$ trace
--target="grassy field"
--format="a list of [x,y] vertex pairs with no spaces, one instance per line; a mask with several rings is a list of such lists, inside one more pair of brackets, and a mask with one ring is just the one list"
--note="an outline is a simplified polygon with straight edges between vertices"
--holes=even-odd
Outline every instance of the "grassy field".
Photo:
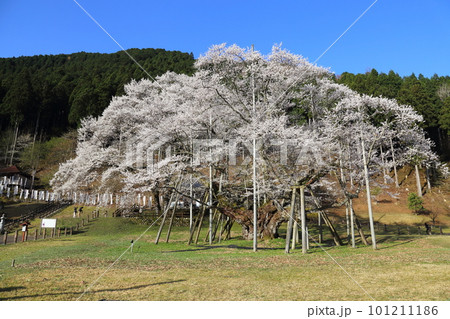
[[[259,251],[255,254],[251,249],[251,242],[239,240],[240,230],[237,226],[233,231],[233,239],[209,246],[203,240],[206,234],[202,235],[199,245],[187,246],[188,231],[187,227],[175,227],[169,243],[165,243],[165,232],[159,245],[153,244],[158,226],[153,226],[134,246],[133,252],[128,250],[119,261],[105,273],[108,268],[147,227],[123,218],[102,217],[91,222],[78,234],[57,239],[49,239],[0,247],[0,300],[76,300],[99,276],[103,275],[80,300],[371,300],[372,296],[376,300],[450,300],[449,286],[450,236],[398,235],[396,229],[378,234],[379,250],[374,251],[369,247],[359,245],[357,249],[332,246],[328,238],[322,249],[311,241],[311,251],[304,256],[298,248],[288,255],[284,254],[284,238],[261,242]],[[78,220],[71,218],[72,207],[57,215],[59,226],[73,226]],[[16,267],[10,266],[14,258]]]

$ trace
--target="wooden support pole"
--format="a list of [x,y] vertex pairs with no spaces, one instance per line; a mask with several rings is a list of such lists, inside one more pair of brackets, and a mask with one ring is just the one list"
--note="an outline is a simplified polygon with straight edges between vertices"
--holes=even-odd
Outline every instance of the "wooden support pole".
[[318,215],[318,225],[319,233],[318,242],[320,245],[323,241],[323,237],[322,222],[321,212],[319,210]]
[[231,230],[233,226],[233,222],[234,223],[231,219],[230,221],[227,228],[226,240],[230,240],[231,238]]
[[38,229],[35,229],[34,238],[35,242],[38,238]]
[[308,237],[306,221],[305,204],[305,196],[304,192],[305,188],[306,187],[302,186],[300,188],[300,212],[301,216],[302,236],[302,253],[305,254],[307,253],[307,248],[308,250],[307,243],[307,235]]
[[16,230],[14,234],[14,243],[17,243],[18,237],[18,230]]
[[65,227],[64,230],[64,236],[67,236],[67,227]]
[[224,217],[221,213],[220,216],[218,226],[219,226],[218,229],[218,243],[221,243],[222,235],[223,226],[224,222]]
[[155,240],[155,244],[158,244],[159,242],[160,237],[165,223],[165,221],[167,217],[168,212],[170,208],[170,203],[171,203],[173,198],[174,192],[172,192],[171,196],[168,203],[167,204],[164,210],[163,217],[162,221]]
[[214,226],[214,222],[216,218],[217,214],[217,210],[214,210],[213,216],[212,219],[212,225],[211,230],[212,228],[212,233],[211,237],[209,236],[210,230],[208,229],[205,240],[205,242],[210,240],[209,239],[211,238],[211,244],[214,239],[215,235]]
[[215,210],[214,215],[213,221],[214,220],[216,219],[216,222],[213,229],[212,240],[214,241],[216,237],[217,232],[220,225],[221,217],[222,216],[220,212],[217,211],[219,210]]
[[285,253],[289,253],[290,251],[290,242],[292,237],[293,225],[295,214],[296,193],[297,191],[295,187],[294,186],[292,189],[292,196],[291,203],[290,212],[287,229],[286,238],[285,249]]
[[[197,231],[194,239],[194,243],[197,244],[198,242],[199,237],[201,229],[203,222],[204,217],[206,212],[206,206],[204,205],[202,205],[201,215],[200,218],[199,223],[197,227]],[[206,193],[204,202],[207,202],[209,198],[209,194],[207,193]]]
[[294,220],[293,223],[292,237],[291,246],[291,250],[295,250],[295,248],[298,241],[299,243],[299,229],[297,220]]
[[310,249],[309,238],[309,232],[307,222],[306,223],[305,227],[306,235],[306,247],[308,251]]
[[443,235],[443,231],[442,226],[439,226],[440,235]]
[[74,235],[73,234],[73,227],[74,226],[70,227],[70,236]]
[[46,237],[46,232],[47,234],[46,229],[46,228],[41,229],[43,230],[43,239],[47,238]]
[[28,239],[28,231],[29,230],[25,231],[24,237],[25,243]]
[[[326,212],[322,211],[321,210],[323,220],[328,227],[335,243],[338,246],[342,246],[342,241],[334,226],[333,225],[327,215]],[[309,188],[309,191],[314,202],[317,208],[320,208],[320,203],[317,198],[314,194],[311,188]]]
[[354,213],[355,223],[356,227],[358,232],[359,232],[360,236],[361,239],[364,244],[364,245],[368,246],[369,244],[365,235],[362,228],[361,224],[355,214]]
[[61,228],[58,228],[58,230],[57,237],[60,238],[61,236]]
[[188,240],[188,244],[189,246],[192,242],[194,235],[196,227],[198,227],[198,223],[200,216],[200,212],[196,217],[194,222],[192,224],[190,228],[190,235]]
[[346,225],[347,237],[347,241],[348,245],[350,245],[352,240],[351,236],[350,225],[349,203],[347,203],[346,208]]
[[355,237],[355,232],[354,227],[355,223],[354,219],[355,215],[353,209],[352,198],[349,198],[348,208],[350,213],[350,220],[351,238],[351,244],[352,248],[356,248]]
[[229,224],[231,223],[231,219],[227,216],[225,222],[225,223],[222,230],[221,236],[222,238],[225,233],[225,238],[223,239],[226,239],[226,234],[228,231]]
[[166,242],[169,242],[170,235],[172,228],[175,215],[178,203],[179,197],[179,195],[178,192],[175,198],[175,204],[173,208],[172,214],[170,219],[168,229],[166,238]]
[[52,228],[51,233],[51,238],[54,238],[56,235],[56,229],[54,228]]
[[300,230],[299,223],[300,225],[299,221],[301,220],[300,207],[299,202],[297,199],[294,208],[296,213],[294,213],[295,219],[294,217],[293,226],[293,231],[291,247],[293,251],[294,250],[296,246],[296,244],[300,242],[300,237],[299,230]]
[[6,231],[4,234],[3,240],[3,244],[6,245],[7,244],[8,234]]

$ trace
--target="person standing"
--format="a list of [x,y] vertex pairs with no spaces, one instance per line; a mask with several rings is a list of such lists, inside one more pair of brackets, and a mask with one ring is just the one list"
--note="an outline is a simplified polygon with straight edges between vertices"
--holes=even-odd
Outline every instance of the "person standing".
[[4,229],[5,221],[5,214],[2,214],[1,218],[0,219],[0,234],[2,234]]
[[22,242],[24,242],[25,241],[25,237],[27,233],[28,229],[28,227],[30,224],[28,220],[19,225],[22,226]]

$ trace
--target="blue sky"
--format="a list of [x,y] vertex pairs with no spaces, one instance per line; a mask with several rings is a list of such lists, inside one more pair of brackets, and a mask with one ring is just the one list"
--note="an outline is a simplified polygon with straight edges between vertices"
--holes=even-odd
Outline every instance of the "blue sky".
[[[375,0],[279,0],[275,1],[253,0],[202,1],[198,0],[179,1],[111,0],[76,0],[125,48],[161,48],[193,53],[197,57],[212,45],[225,42],[246,47],[254,44],[256,49],[267,54],[273,44],[282,42],[284,48],[314,61],[343,31]],[[376,4],[317,63],[339,74],[346,71],[357,73],[375,68],[385,73],[392,69],[402,75],[414,73],[431,76],[435,73],[442,75],[450,75],[450,0],[379,0]],[[0,58],[25,55],[71,53],[82,51],[107,53],[119,51],[119,47],[71,0],[0,0]]]

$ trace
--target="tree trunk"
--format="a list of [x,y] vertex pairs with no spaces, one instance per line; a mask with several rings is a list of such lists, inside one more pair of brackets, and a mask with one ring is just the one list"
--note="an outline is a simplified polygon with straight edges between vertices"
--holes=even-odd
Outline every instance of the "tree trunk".
[[383,177],[384,183],[386,186],[387,182],[387,178],[386,180],[387,175],[386,166],[386,162],[385,160],[382,146],[380,144],[380,153],[382,161],[383,169]]
[[9,165],[12,166],[13,164],[13,160],[15,151],[16,143],[17,145],[18,130],[19,126],[17,121],[16,120],[15,131],[14,138],[12,146],[10,161]]
[[155,189],[154,193],[153,191],[152,194],[153,198],[154,198],[153,202],[155,203],[155,207],[157,216],[159,216],[161,213],[162,208],[161,210],[160,194],[159,190]]
[[393,144],[392,138],[391,137],[390,141],[392,157],[394,173],[395,184],[396,188],[399,188],[399,183],[398,179],[397,166],[396,162],[394,149]]
[[423,197],[421,184],[419,170],[418,165],[415,165],[415,169],[416,183],[417,188],[418,196],[422,197],[422,195]]
[[[271,239],[279,237],[278,230],[280,226],[286,219],[284,212],[278,210],[276,206],[270,201],[266,204],[261,206],[258,210],[257,237],[261,239],[264,238]],[[231,218],[231,220],[236,222],[242,226],[242,235],[245,240],[253,240],[253,210],[249,210],[241,208],[219,207],[220,212]]]
[[427,185],[427,189],[431,194],[431,187],[430,176],[430,172],[429,172],[430,170],[427,165],[426,170],[426,179]]

